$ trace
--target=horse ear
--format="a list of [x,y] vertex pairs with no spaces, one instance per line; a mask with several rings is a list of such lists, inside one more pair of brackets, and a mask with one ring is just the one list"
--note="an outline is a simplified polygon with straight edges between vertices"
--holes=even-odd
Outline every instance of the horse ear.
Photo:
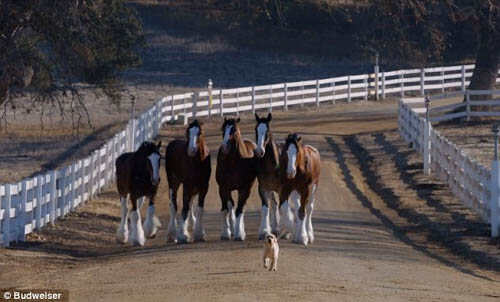
[[161,139],[157,145],[157,148],[160,149],[162,143]]
[[272,119],[272,114],[269,112],[267,118],[269,123]]
[[240,117],[238,117],[235,122],[238,123],[240,122]]
[[255,117],[256,121],[259,121],[260,119],[258,115],[256,114],[258,113],[255,113]]
[[298,136],[297,139],[298,142],[301,142],[302,139],[301,136]]

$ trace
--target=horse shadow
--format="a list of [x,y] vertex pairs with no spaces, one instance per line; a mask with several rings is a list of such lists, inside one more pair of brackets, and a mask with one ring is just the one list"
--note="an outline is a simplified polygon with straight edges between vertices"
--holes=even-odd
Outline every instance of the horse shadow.
[[[431,237],[427,240],[437,242],[442,245],[451,253],[457,256],[463,257],[482,268],[496,272],[500,271],[495,259],[487,254],[473,249],[465,243],[458,241],[452,232],[449,224],[431,221],[427,216],[407,207],[403,207],[400,199],[391,188],[387,187],[382,180],[382,176],[371,170],[370,165],[378,154],[372,154],[361,145],[357,136],[350,135],[341,137],[344,143],[360,167],[362,174],[365,178],[370,189],[375,192],[388,207],[396,211],[398,215],[410,222],[414,226],[400,226],[380,210],[373,203],[357,185],[349,167],[346,163],[346,157],[339,145],[332,137],[325,137],[336,156],[336,160],[348,188],[361,203],[366,208],[388,229],[392,231],[393,236],[414,249],[434,259],[447,266],[472,276],[493,281],[487,277],[476,274],[473,270],[434,252],[425,244],[419,243],[410,236],[411,232],[424,228],[428,228],[433,225],[430,231]],[[407,157],[410,152],[400,153],[397,147],[386,141],[384,133],[374,134],[376,143],[386,145],[381,150],[392,156],[392,160],[397,160],[397,168],[404,182],[409,185],[409,189],[419,191],[419,184],[415,178],[415,174],[407,171],[409,166]],[[429,186],[424,190],[420,190],[419,197],[439,211],[451,211],[431,195],[439,186]],[[453,219],[465,219],[460,215],[452,214]],[[419,164],[412,168],[420,168]],[[440,231],[437,235],[435,229]]]

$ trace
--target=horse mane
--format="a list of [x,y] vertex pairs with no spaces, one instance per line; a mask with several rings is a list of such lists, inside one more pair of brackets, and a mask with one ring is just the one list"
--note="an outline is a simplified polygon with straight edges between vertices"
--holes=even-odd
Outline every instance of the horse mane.
[[201,135],[199,138],[199,149],[200,161],[204,161],[209,155],[209,151],[208,147],[205,142],[204,137]]
[[268,127],[268,142],[266,146],[266,149],[268,148],[267,146],[270,146],[271,152],[271,159],[274,166],[279,168],[280,164],[279,156],[279,152],[276,143],[273,141],[272,132],[269,126]]
[[241,133],[238,125],[237,124],[233,125],[235,126],[234,138],[236,142],[236,148],[242,158],[253,158],[254,156],[254,151],[256,147],[255,143],[248,139],[244,139],[241,137]]
[[303,172],[305,172],[306,163],[307,155],[304,153],[306,152],[301,142],[297,141],[296,140],[295,144],[297,148],[297,169]]

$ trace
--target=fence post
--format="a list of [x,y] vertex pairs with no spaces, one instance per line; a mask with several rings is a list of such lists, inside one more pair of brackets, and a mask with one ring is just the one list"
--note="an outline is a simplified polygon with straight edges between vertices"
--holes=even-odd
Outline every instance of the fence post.
[[[75,174],[75,170],[76,164],[74,163],[72,164],[71,165],[71,173],[70,177],[71,183],[71,188],[70,195],[69,193],[70,199],[71,211],[73,211],[74,210],[76,206],[75,189],[75,178],[76,180]],[[105,171],[109,171],[108,169]]]
[[193,101],[192,110],[192,114],[193,118],[196,118],[197,116],[197,103],[199,99],[199,92],[195,92],[194,94],[193,92],[193,96],[192,103]]
[[335,81],[332,80],[331,86],[332,90],[332,104],[335,104],[336,103],[335,96]]
[[441,77],[441,85],[442,87],[441,88],[443,94],[445,90],[444,85],[445,81],[444,76],[444,71],[442,68],[440,73]]
[[37,179],[37,183],[36,198],[37,201],[36,206],[35,219],[36,223],[35,224],[35,229],[40,231],[41,227],[41,216],[42,210],[41,212],[43,201],[44,201],[43,190],[43,180],[46,178],[39,174],[36,179]]
[[350,104],[351,100],[351,77],[349,74],[348,79],[348,101]]
[[320,105],[320,85],[319,80],[316,80],[316,106],[319,107]]
[[385,72],[382,72],[382,99],[385,99],[386,95],[385,88],[385,80],[386,80],[385,76]]
[[255,101],[256,103],[255,96],[255,88],[256,87],[252,86],[252,101],[251,99],[252,103],[252,113],[255,114]]
[[5,210],[4,218],[3,220],[4,222],[3,235],[4,233],[3,240],[5,248],[10,246],[10,224],[11,194],[11,184],[6,184],[5,187]]
[[499,125],[494,125],[492,130],[494,137],[494,157],[492,163],[491,185],[490,189],[491,193],[490,210],[491,208],[491,237],[499,237],[499,215],[500,185],[500,173],[498,157],[498,139]]
[[212,103],[213,99],[212,98],[212,93],[213,83],[211,79],[210,80],[209,78],[207,87],[208,89],[208,118],[211,119],[211,115]]
[[430,106],[431,100],[427,97],[426,96],[425,102],[426,112],[426,116],[424,132],[424,158],[423,162],[424,168],[424,174],[426,175],[430,175],[431,152],[430,132],[432,128],[431,122],[430,119]]
[[284,110],[287,111],[288,111],[288,92],[287,94],[288,87],[287,83],[284,83]]
[[461,72],[461,90],[464,91],[465,91],[466,85],[466,79],[465,74],[466,76],[465,69],[465,65],[462,65]]
[[400,89],[401,89],[400,93],[401,97],[404,97],[404,75],[400,70],[399,74],[400,84]]
[[175,123],[175,119],[174,104],[175,103],[174,96],[171,96],[171,116],[170,123],[174,124]]
[[273,94],[272,85],[270,85],[271,89],[270,87],[270,99],[269,103],[270,107],[269,108],[269,112],[272,112],[272,102]]
[[[27,181],[23,179],[22,184],[21,198],[20,203],[21,201],[20,211],[19,224],[18,222],[19,228],[19,232],[18,237],[20,241],[25,241],[25,233],[26,219],[27,215],[26,214],[27,194]],[[32,219],[31,218],[30,224],[32,223]],[[31,181],[33,182],[33,178]],[[33,207],[32,210],[33,212]]]
[[51,180],[50,197],[50,214],[49,219],[52,226],[54,226],[55,219],[56,213],[56,205],[58,196],[57,189],[57,171],[53,169],[50,173]]
[[423,97],[425,94],[425,69],[423,68],[421,68],[420,73],[420,93]]
[[220,89],[219,100],[220,98],[220,116],[223,117],[223,108],[224,110],[223,103],[223,91],[224,90]]
[[466,121],[469,122],[470,120],[470,92],[468,89],[466,92],[465,90],[466,106]]
[[239,88],[237,88],[236,96],[237,102],[236,101],[237,107],[237,116],[241,115],[240,114],[240,108],[239,110],[240,105],[239,94],[240,96]]
[[377,52],[376,59],[376,64],[374,68],[375,78],[375,97],[376,101],[379,101],[379,71],[378,58],[378,54]]
[[365,87],[365,92],[364,101],[367,101],[368,99],[368,80],[367,82],[368,77],[367,75],[367,77],[363,79],[363,83]]

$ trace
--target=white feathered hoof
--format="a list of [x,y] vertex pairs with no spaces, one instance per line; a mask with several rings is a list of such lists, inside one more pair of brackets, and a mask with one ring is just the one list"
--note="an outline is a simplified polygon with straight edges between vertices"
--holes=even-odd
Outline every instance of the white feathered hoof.
[[159,220],[154,214],[155,210],[154,205],[150,205],[148,208],[147,213],[146,220],[144,223],[143,227],[145,234],[146,238],[154,238],[156,235],[158,228],[162,226]]
[[194,241],[198,242],[202,242],[205,241],[205,232],[203,226],[203,212],[204,212],[203,208],[202,208],[198,206],[195,213],[196,214],[196,218],[194,228]]
[[303,244],[301,245],[307,246],[308,242],[308,236],[307,234],[304,220],[302,220],[297,217],[297,219],[295,235],[293,242],[299,244]]
[[132,227],[131,238],[132,244],[136,246],[144,246],[145,241],[145,237],[143,229],[141,223],[140,215],[138,211],[133,211],[131,214],[131,229]]
[[231,234],[229,219],[229,214],[227,210],[223,210],[225,211],[221,211],[221,234],[220,239],[223,240],[230,240],[232,232]]
[[188,219],[184,220],[182,217],[178,220],[177,237],[177,244],[185,244],[189,243],[190,239],[189,233],[188,231],[189,221]]
[[128,226],[125,224],[124,224],[119,227],[116,234],[116,238],[119,243],[124,244],[128,242],[129,236]]
[[246,237],[244,222],[244,213],[241,213],[236,219],[235,225],[234,236],[234,240],[237,241],[243,241],[247,238]]

